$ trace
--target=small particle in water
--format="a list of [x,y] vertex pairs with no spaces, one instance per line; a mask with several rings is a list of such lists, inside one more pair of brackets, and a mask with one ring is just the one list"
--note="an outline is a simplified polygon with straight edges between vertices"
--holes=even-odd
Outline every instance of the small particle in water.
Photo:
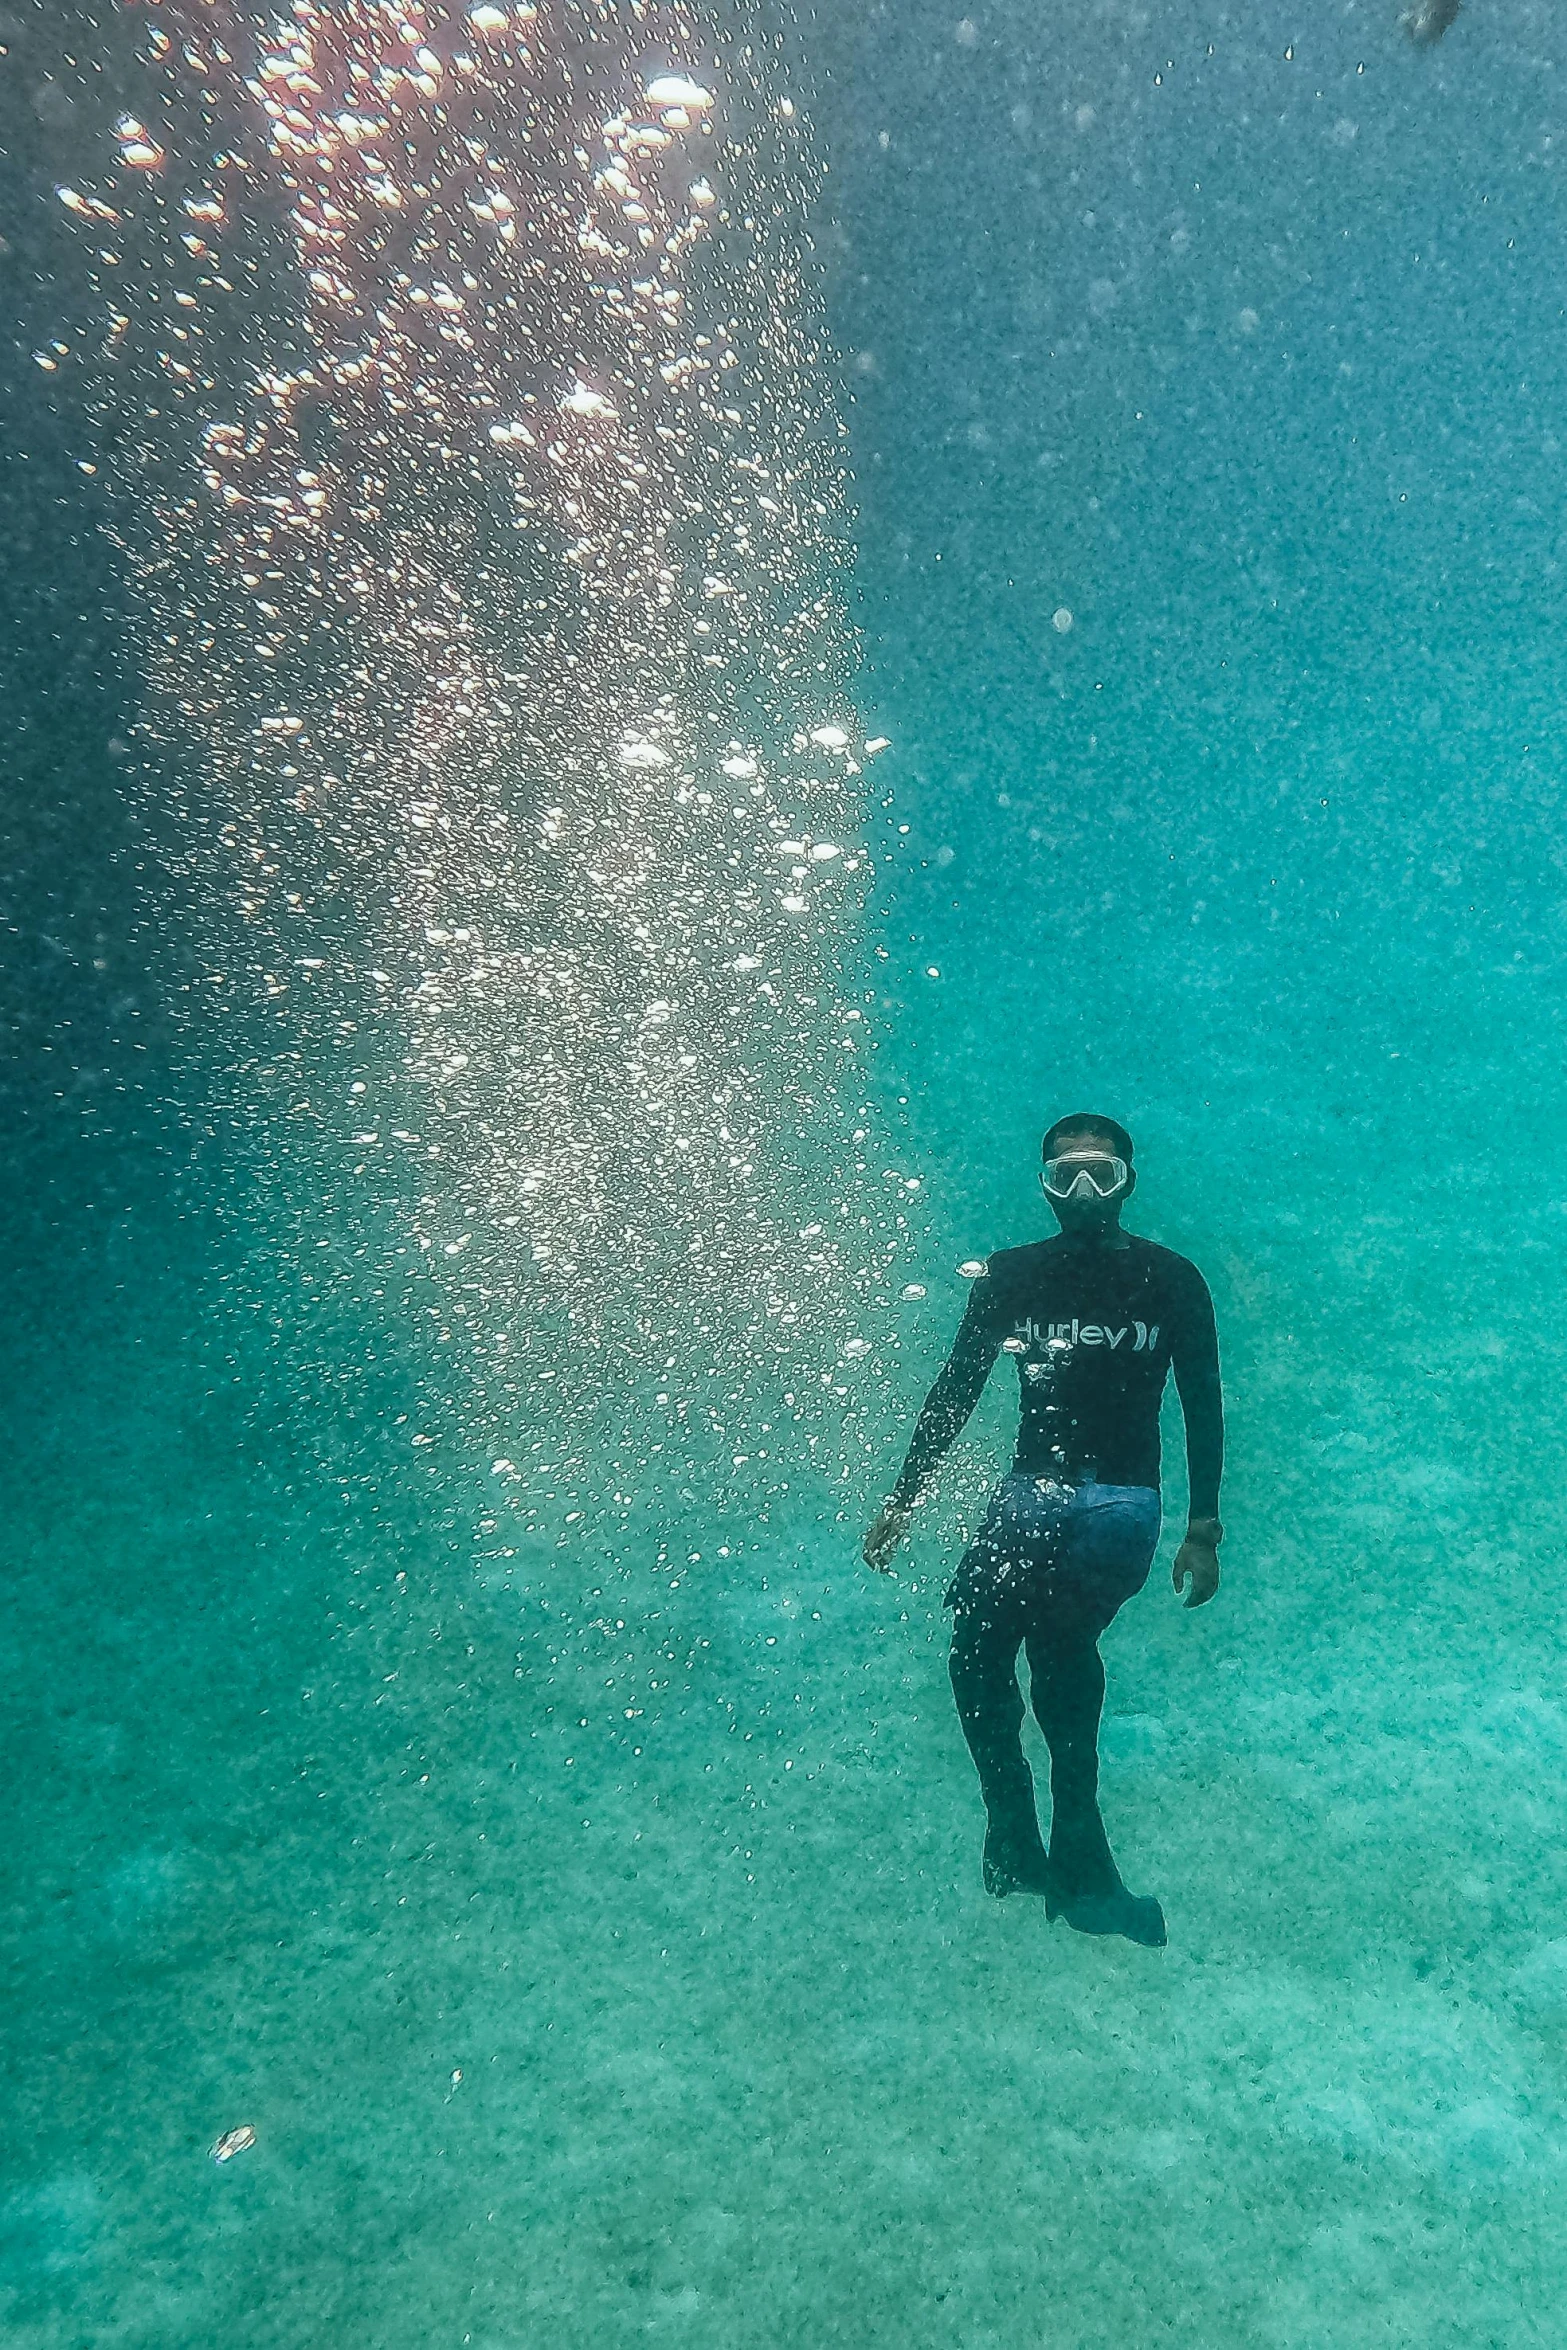
[[247,2124],[238,2126],[222,2134],[211,2149],[212,2159],[219,2164],[226,2163],[239,2153],[247,2150],[255,2144],[256,2134],[253,2127]]
[[870,1352],[870,1342],[862,1338],[853,1338],[845,1342],[842,1350],[845,1358],[856,1359],[862,1357]]
[[863,748],[863,755],[867,757],[874,756],[890,746],[892,738],[876,737],[866,742]]
[[1460,8],[1460,0],[1416,0],[1416,4],[1408,8],[1400,18],[1400,23],[1408,38],[1417,45],[1430,46],[1439,41],[1455,20]]
[[847,748],[849,737],[843,729],[835,725],[827,724],[811,730],[811,741],[824,748],[835,751],[841,751]]
[[1052,615],[1052,625],[1058,633],[1064,634],[1070,631],[1074,624],[1074,615],[1070,608],[1063,605],[1055,609]]
[[926,976],[932,979],[938,979],[941,975],[939,967],[934,965],[926,967]]
[[987,1261],[978,1259],[968,1259],[959,1264],[958,1271],[960,1277],[970,1281],[984,1276],[988,1270]]
[[926,1286],[916,1283],[911,1283],[904,1286],[901,1292],[901,1297],[904,1302],[913,1302],[923,1299],[927,1293]]
[[749,780],[755,777],[758,772],[758,764],[755,759],[747,756],[731,756],[721,763],[722,772],[734,780]]

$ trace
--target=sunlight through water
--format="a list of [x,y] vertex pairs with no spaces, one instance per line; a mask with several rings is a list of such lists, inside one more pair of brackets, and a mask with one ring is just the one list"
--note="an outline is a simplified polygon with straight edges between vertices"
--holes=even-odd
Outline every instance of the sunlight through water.
[[856,646],[844,610],[848,484],[806,228],[817,166],[772,46],[653,5],[298,5],[274,21],[166,8],[147,32],[156,106],[120,119],[115,180],[59,193],[103,245],[111,407],[147,395],[120,462],[144,626],[146,799],[192,913],[189,1019],[197,1052],[225,1066],[218,1117],[265,1143],[264,1256],[312,1312],[316,1355],[369,1318],[422,1331],[443,1429],[409,1439],[486,1450],[515,1510],[538,1481],[580,1499],[605,1397],[633,1394],[693,1458],[766,1490],[760,1416],[818,1425],[841,1481],[863,1455],[856,1399],[883,1369],[902,1227],[872,1142],[868,1019],[852,973],[871,870],[864,837],[867,747],[850,696]]

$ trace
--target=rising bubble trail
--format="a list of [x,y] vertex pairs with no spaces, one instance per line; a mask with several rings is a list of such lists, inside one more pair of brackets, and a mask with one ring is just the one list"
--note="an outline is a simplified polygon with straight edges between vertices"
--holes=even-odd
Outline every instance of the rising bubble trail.
[[876,1318],[897,1291],[898,1220],[878,1209],[861,1059],[869,1037],[849,981],[870,867],[860,837],[865,747],[850,697],[854,644],[843,610],[845,471],[805,234],[816,170],[773,45],[758,32],[651,5],[298,5],[281,18],[192,5],[150,20],[148,104],[120,122],[117,178],[61,197],[102,239],[112,406],[136,419],[120,466],[143,613],[149,792],[194,927],[193,1022],[228,1071],[230,1124],[266,1136],[270,1228],[322,1330],[376,1317],[419,1327],[451,1367],[446,1402],[518,1482],[586,1459],[605,1394],[642,1383],[691,1446],[725,1458],[750,1415],[779,1406],[845,1433],[883,1354]]

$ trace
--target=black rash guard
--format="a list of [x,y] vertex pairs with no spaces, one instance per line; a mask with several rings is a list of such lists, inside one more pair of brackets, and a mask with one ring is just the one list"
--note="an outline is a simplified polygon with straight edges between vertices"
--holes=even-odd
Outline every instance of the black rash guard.
[[1186,1423],[1191,1516],[1216,1517],[1223,1456],[1222,1400],[1214,1314],[1208,1287],[1194,1264],[1145,1238],[1122,1234],[1106,1244],[1060,1236],[994,1255],[973,1288],[954,1348],[921,1413],[891,1501],[904,1508],[967,1423],[1000,1350],[1016,1356],[1020,1381],[1021,1412],[1013,1474],[1158,1488],[1160,1469],[1159,1407],[1172,1365]]

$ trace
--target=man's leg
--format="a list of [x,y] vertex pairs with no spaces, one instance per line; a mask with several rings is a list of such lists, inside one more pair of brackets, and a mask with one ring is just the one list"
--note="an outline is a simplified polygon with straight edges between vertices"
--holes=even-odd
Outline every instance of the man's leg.
[[1016,1889],[1045,1892],[1045,1851],[1038,1824],[1033,1777],[1019,1737],[1025,1710],[1017,1678],[1016,1661],[1025,1627],[1025,1594],[1033,1561],[1030,1554],[1048,1539],[1058,1514],[1034,1507],[1032,1481],[1008,1479],[997,1492],[981,1534],[961,1564],[946,1598],[954,1613],[949,1671],[960,1722],[979,1777],[987,1818],[984,1871],[987,1890],[1000,1894]]
[[1053,1815],[1049,1857],[1052,1893],[1072,1923],[1087,1931],[1124,1933],[1137,1940],[1163,1943],[1165,1922],[1156,1902],[1127,1895],[1112,1857],[1098,1803],[1098,1738],[1106,1681],[1098,1641],[1124,1601],[1145,1583],[1159,1531],[1158,1496],[1146,1488],[1082,1487],[1064,1521],[1052,1565],[1030,1617],[1028,1640],[1032,1704],[1051,1755]]
[[1053,1879],[1064,1893],[1108,1893],[1119,1883],[1098,1804],[1098,1735],[1105,1691],[1104,1669],[1097,1642],[1103,1626],[1071,1606],[1049,1609],[1045,1623],[1033,1629],[1028,1642],[1032,1705],[1050,1753],[1053,1817],[1049,1852]]
[[1015,1668],[1021,1633],[1015,1624],[1008,1630],[972,1611],[960,1609],[955,1615],[949,1670],[960,1721],[978,1774],[986,1812],[985,1875],[987,1890],[1007,1892],[1016,1884],[1041,1893],[1045,1888],[1045,1851],[1038,1824],[1032,1772],[1022,1750],[1019,1733],[1025,1712]]

